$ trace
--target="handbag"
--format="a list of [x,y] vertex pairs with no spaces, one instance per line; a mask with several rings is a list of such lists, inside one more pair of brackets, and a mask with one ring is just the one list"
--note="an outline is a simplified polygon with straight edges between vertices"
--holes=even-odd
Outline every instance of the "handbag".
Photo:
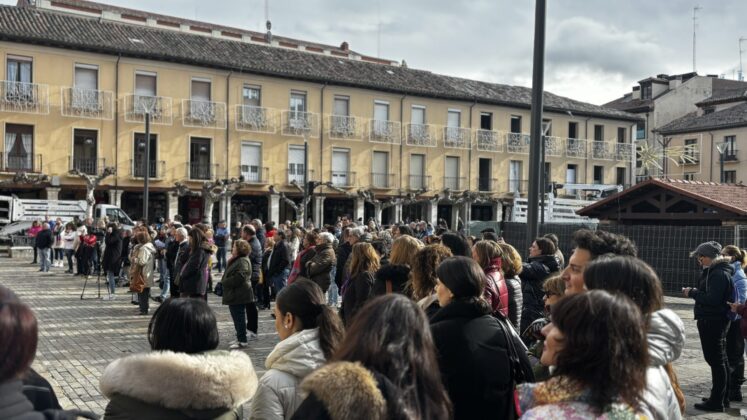
[[214,294],[218,296],[223,296],[224,291],[223,287],[222,282],[219,282],[215,285],[214,290]]
[[131,292],[138,293],[142,293],[146,287],[146,282],[141,269],[140,269],[135,266],[131,271],[130,276],[130,285],[129,287]]
[[[514,339],[518,339],[506,318],[502,316],[494,316],[500,325],[503,334],[506,341],[507,353],[509,360],[511,383],[509,388],[515,388],[515,385],[525,382],[534,381],[533,373],[530,368],[527,372],[522,365],[518,350]],[[505,418],[510,419],[518,419],[521,415],[521,413],[516,392],[514,389],[513,394],[513,402],[509,408],[510,412],[506,414]]]

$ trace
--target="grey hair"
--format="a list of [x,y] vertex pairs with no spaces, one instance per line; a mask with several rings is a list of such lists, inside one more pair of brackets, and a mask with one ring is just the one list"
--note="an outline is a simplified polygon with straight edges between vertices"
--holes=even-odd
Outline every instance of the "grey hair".
[[365,231],[363,228],[359,228],[355,227],[357,228],[352,228],[349,233],[351,235],[357,238],[361,238],[365,233]]
[[182,236],[183,238],[187,238],[188,237],[188,233],[186,228],[182,227],[176,229],[176,234],[178,234]]
[[331,244],[334,242],[335,238],[331,233],[327,232],[323,232],[319,234],[319,236],[322,240],[324,243]]
[[253,224],[262,225],[262,221],[259,219],[254,219],[250,222]]

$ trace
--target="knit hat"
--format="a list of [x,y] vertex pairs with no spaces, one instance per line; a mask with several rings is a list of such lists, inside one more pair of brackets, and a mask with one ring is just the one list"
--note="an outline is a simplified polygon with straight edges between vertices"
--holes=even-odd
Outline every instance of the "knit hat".
[[714,241],[709,242],[705,242],[699,245],[695,250],[690,253],[690,257],[702,256],[714,259],[718,257],[723,247],[719,243]]

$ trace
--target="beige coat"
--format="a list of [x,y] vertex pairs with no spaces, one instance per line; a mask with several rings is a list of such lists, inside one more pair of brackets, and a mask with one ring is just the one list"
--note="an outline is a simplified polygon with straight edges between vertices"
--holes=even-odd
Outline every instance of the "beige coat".
[[136,245],[133,250],[132,253],[131,263],[133,264],[133,268],[138,267],[142,269],[143,276],[146,280],[146,287],[154,287],[155,283],[154,279],[155,273],[155,256],[156,250],[153,244],[149,242],[150,243]]

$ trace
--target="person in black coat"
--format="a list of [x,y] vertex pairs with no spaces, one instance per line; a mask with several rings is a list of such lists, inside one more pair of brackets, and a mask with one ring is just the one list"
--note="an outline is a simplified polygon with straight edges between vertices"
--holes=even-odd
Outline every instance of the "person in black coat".
[[544,291],[543,287],[545,281],[551,274],[559,271],[560,266],[555,255],[556,249],[553,242],[546,238],[537,238],[532,244],[529,249],[529,256],[528,261],[522,264],[522,270],[519,276],[522,282],[523,307],[520,325],[520,332],[525,331],[535,320],[544,316],[544,300],[543,302]]
[[340,314],[346,326],[350,324],[357,312],[374,296],[372,292],[375,279],[375,274],[379,267],[379,259],[378,255],[371,244],[363,242],[354,245],[351,255],[350,272],[350,281],[344,286],[342,291],[343,301],[340,310]]
[[274,288],[273,292],[275,296],[285,287],[290,271],[290,253],[285,240],[285,234],[282,230],[278,230],[273,237],[275,244],[270,259],[267,274],[270,281],[270,285]]
[[411,270],[408,265],[393,264],[391,265],[384,265],[375,273],[375,280],[373,288],[373,294],[377,296],[390,293],[398,293],[409,296],[406,290],[406,286],[409,279],[409,274]]
[[48,223],[42,223],[42,230],[38,232],[35,238],[35,246],[40,254],[40,264],[41,266],[39,271],[48,272],[51,265],[50,255],[51,257],[51,248],[54,243],[54,235]]
[[107,229],[107,233],[104,240],[105,246],[102,261],[102,267],[106,274],[108,282],[110,297],[114,295],[116,287],[116,280],[120,271],[122,250],[122,240],[121,233],[116,223],[110,223]]
[[173,276],[171,278],[173,279],[170,292],[172,296],[176,297],[180,296],[180,285],[181,281],[180,276],[182,267],[187,263],[190,255],[190,249],[187,230],[182,227],[175,230],[175,236],[176,250],[174,260]]
[[199,297],[206,298],[207,282],[207,269],[209,257],[212,252],[212,247],[203,233],[200,229],[194,228],[189,233],[189,255],[187,261],[181,269],[179,289],[180,297]]
[[[513,391],[519,380],[533,381],[531,366],[522,343],[507,327],[508,323],[492,316],[490,306],[482,297],[486,278],[478,263],[467,257],[458,256],[448,258],[442,262],[437,271],[438,279],[436,291],[441,308],[430,321],[442,379],[453,405],[455,420],[469,420],[515,418]],[[512,365],[521,373],[513,373]],[[512,358],[519,363],[511,364]]]
[[265,247],[266,235],[265,230],[260,219],[254,219],[251,223],[251,224],[254,228],[256,233],[256,236],[263,250]]

